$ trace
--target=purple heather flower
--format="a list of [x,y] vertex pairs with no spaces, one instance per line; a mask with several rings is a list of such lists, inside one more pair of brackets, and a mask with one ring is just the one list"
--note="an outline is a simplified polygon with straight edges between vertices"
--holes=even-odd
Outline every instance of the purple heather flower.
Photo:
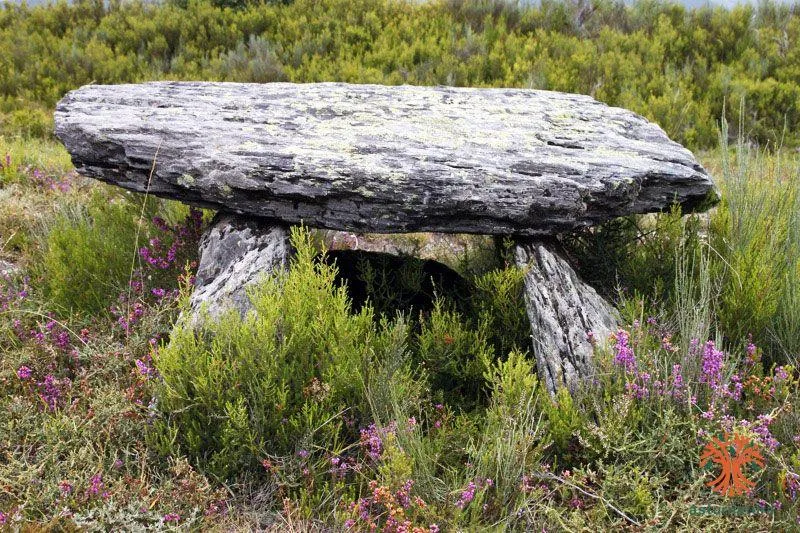
[[568,505],[573,509],[581,509],[585,506],[583,500],[577,497],[573,497],[569,502]]
[[51,411],[56,410],[63,394],[62,387],[68,387],[71,382],[67,379],[59,380],[50,374],[46,374],[44,381],[40,382],[37,384],[40,389],[40,396]]
[[69,335],[68,331],[62,331],[60,332],[51,332],[51,338],[54,345],[62,351],[66,351],[70,348]]
[[374,424],[372,424],[364,429],[360,429],[360,445],[371,459],[378,460],[381,456],[383,452],[383,442],[381,434],[384,433],[393,433],[396,429],[394,424],[390,424],[387,428],[381,430]]
[[779,367],[776,367],[774,372],[775,380],[778,381],[784,381],[788,379],[789,377],[788,373],[785,368],[786,367],[781,366],[777,366]]
[[140,359],[135,359],[135,363],[139,372],[141,376],[151,377],[153,370],[147,363]]
[[176,523],[180,521],[180,515],[176,513],[168,513],[164,515],[163,520],[165,522],[174,522]]
[[626,389],[629,395],[634,398],[639,399],[643,399],[649,397],[649,392],[647,388],[633,381],[629,381],[631,382],[626,383]]
[[22,380],[27,380],[31,377],[32,373],[32,370],[28,367],[24,365],[20,366],[16,373],[19,379]]
[[400,489],[396,492],[396,498],[398,502],[405,510],[410,506],[411,502],[410,493],[412,489],[414,482],[413,480],[407,480]]
[[702,356],[702,371],[699,382],[706,383],[713,388],[717,387],[721,381],[724,353],[716,349],[714,341],[708,341],[705,345]]
[[784,489],[791,500],[795,500],[797,496],[800,491],[800,475],[793,472],[787,471],[785,475]]
[[736,401],[740,401],[742,396],[743,389],[743,385],[740,378],[738,374],[734,374],[731,378],[731,383],[733,386],[733,391],[727,390],[728,395]]
[[101,493],[104,487],[103,479],[101,474],[99,473],[92,476],[90,480],[90,486],[87,492],[90,496],[96,496]]
[[463,510],[474,498],[475,494],[477,488],[474,482],[470,481],[467,488],[462,492],[458,501],[456,505],[458,508]]
[[753,425],[753,430],[759,437],[761,443],[771,451],[775,451],[780,446],[780,442],[772,436],[769,426],[774,420],[768,415],[759,415],[756,421]]
[[681,390],[684,386],[684,382],[682,374],[682,368],[680,364],[674,364],[672,370],[671,378],[672,382],[673,394],[677,391]]
[[662,340],[661,345],[664,350],[668,352],[673,353],[677,351],[678,350],[671,342],[671,338],[666,336],[662,338]]
[[636,367],[636,358],[633,350],[629,345],[629,333],[623,330],[619,330],[615,335],[616,341],[614,347],[614,351],[615,355],[614,360],[615,364],[624,368],[626,372],[632,372]]

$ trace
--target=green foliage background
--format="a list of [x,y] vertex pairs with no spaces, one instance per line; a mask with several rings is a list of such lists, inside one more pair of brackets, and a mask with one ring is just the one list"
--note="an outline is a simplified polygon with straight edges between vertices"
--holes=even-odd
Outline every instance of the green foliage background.
[[[0,276],[0,523],[27,530],[339,530],[356,518],[355,530],[368,530],[370,521],[389,526],[382,504],[365,521],[354,507],[360,501],[412,492],[425,505],[400,506],[415,526],[436,530],[796,530],[800,497],[800,383],[800,153],[784,148],[798,144],[798,10],[766,3],[751,8],[693,10],[659,2],[552,2],[521,10],[504,1],[303,0],[265,3],[178,0],[160,5],[120,1],[0,7],[0,258],[20,270]],[[51,139],[53,106],[65,92],[86,83],[113,83],[154,79],[362,82],[530,87],[580,92],[641,112],[693,149],[720,145],[700,157],[721,188],[723,201],[710,213],[685,217],[679,212],[632,217],[561,238],[564,250],[586,280],[617,301],[640,367],[634,375],[615,365],[615,349],[597,349],[598,379],[580,390],[551,397],[539,384],[528,340],[531,332],[520,294],[522,275],[502,248],[458,258],[473,286],[470,298],[439,292],[430,312],[396,313],[402,292],[377,269],[361,271],[369,303],[356,305],[337,282],[336,268],[318,258],[308,234],[296,232],[293,268],[263,281],[251,294],[257,313],[227,316],[196,331],[176,322],[185,304],[197,243],[188,241],[171,269],[149,269],[135,252],[153,238],[172,239],[152,219],[158,214],[172,226],[188,220],[185,208],[165,202],[149,202],[72,174],[66,152]],[[698,471],[699,455],[708,438],[733,428],[755,439],[774,438],[753,499],[741,500],[756,511],[745,516],[696,512],[727,508],[705,485],[712,473]],[[692,340],[724,348],[724,390],[710,385]],[[402,290],[419,283],[419,267],[409,264]],[[144,268],[139,292],[132,292],[132,268]],[[135,316],[120,303],[139,305]]]
[[299,0],[292,2],[181,1],[161,4],[92,0],[33,7],[10,5],[0,8],[0,105],[4,130],[39,136],[50,132],[50,111],[65,92],[87,83],[118,83],[160,79],[317,82],[330,80],[362,83],[523,87],[590,94],[608,104],[630,108],[657,122],[676,140],[696,149],[717,144],[717,121],[724,115],[735,132],[743,122],[746,136],[765,144],[798,145],[796,124],[800,114],[800,49],[797,45],[800,22],[796,8],[767,2],[754,7],[688,9],[673,3],[642,0],[630,7],[608,0],[561,2],[546,0],[536,7],[522,7],[500,0],[410,2],[402,0]]

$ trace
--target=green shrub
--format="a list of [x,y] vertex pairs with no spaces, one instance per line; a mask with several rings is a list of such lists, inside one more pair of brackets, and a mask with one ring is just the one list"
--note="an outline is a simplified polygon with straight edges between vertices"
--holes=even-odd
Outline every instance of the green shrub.
[[677,206],[667,213],[635,216],[616,219],[592,229],[563,237],[569,254],[573,257],[583,278],[612,300],[616,297],[618,287],[628,296],[637,294],[647,296],[650,302],[667,301],[674,295],[675,272],[679,259],[696,254],[699,243],[700,219],[693,215],[684,218]]
[[442,390],[447,398],[464,410],[468,410],[482,401],[482,395],[485,385],[485,374],[495,356],[495,351],[488,341],[488,334],[485,322],[471,324],[460,314],[448,308],[448,303],[438,299],[428,319],[423,320],[417,342],[417,357],[430,377],[433,390]]
[[800,186],[800,162],[795,156],[771,155],[740,142],[732,154],[728,149],[724,132],[720,163],[722,176],[718,182],[723,194],[722,204],[712,213],[710,229],[711,243],[716,253],[712,257],[711,276],[719,285],[719,295],[715,305],[719,331],[732,343],[741,342],[751,334],[755,343],[766,350],[768,363],[783,363],[800,353],[800,315],[798,311],[798,293],[800,289]]
[[126,290],[136,252],[136,240],[139,209],[123,196],[111,196],[98,192],[92,196],[90,203],[85,210],[77,206],[65,205],[52,222],[46,238],[45,249],[41,267],[48,297],[60,308],[86,313],[104,312],[122,291]]
[[51,112],[38,108],[27,108],[15,110],[11,113],[6,120],[0,119],[1,131],[10,135],[18,135],[27,138],[45,138],[52,137],[54,128],[53,117]]
[[289,454],[302,444],[335,442],[343,426],[341,414],[347,412],[349,417],[360,417],[369,412],[365,397],[365,377],[371,364],[381,359],[405,338],[386,322],[380,327],[375,325],[371,308],[366,306],[358,313],[352,313],[344,287],[335,287],[336,268],[317,260],[308,233],[294,229],[292,238],[297,251],[288,270],[264,280],[249,294],[254,308],[243,318],[233,311],[217,322],[206,321],[198,332],[185,324],[177,326],[168,344],[159,351],[155,360],[164,381],[156,396],[165,418],[159,423],[158,438],[170,453],[187,455],[220,477],[229,477],[255,465],[268,454]]
[[475,293],[473,300],[476,308],[474,312],[485,326],[486,331],[489,332],[489,341],[498,355],[505,355],[515,351],[527,352],[530,347],[530,322],[525,308],[523,292],[524,284],[524,274],[521,269],[510,265],[503,268],[494,269],[474,279]]
[[[627,107],[659,123],[674,139],[694,147],[713,146],[717,141],[715,119],[722,116],[749,127],[745,132],[761,143],[796,145],[799,137],[791,127],[798,117],[799,56],[793,44],[800,34],[800,17],[792,10],[767,2],[755,7],[689,9],[670,3],[637,2],[629,6],[614,1],[576,2],[546,2],[524,6],[501,0],[442,0],[434,3],[385,0],[310,0],[254,2],[246,0],[179,0],[163,3],[133,1],[105,3],[93,0],[40,6],[0,6],[0,106],[0,114],[22,111],[14,120],[30,135],[50,134],[49,121],[38,109],[51,109],[64,93],[87,83],[115,83],[162,79],[188,79],[297,82],[342,81],[361,83],[512,87],[527,87],[589,94],[608,104]],[[724,103],[738,103],[743,97],[746,103],[743,112]]]
[[247,43],[240,42],[235,49],[227,52],[221,56],[221,62],[220,71],[225,81],[233,81],[263,83],[288,80],[282,66],[270,43],[259,36],[250,35]]
[[[499,514],[503,516],[520,503],[520,483],[524,476],[539,466],[543,459],[546,436],[546,422],[541,403],[550,401],[539,386],[534,363],[527,359],[519,352],[512,352],[505,361],[499,361],[486,371],[486,378],[491,390],[491,401],[485,415],[482,434],[475,442],[471,450],[474,478],[493,480],[493,493],[501,510]],[[480,509],[480,501],[471,507]]]
[[564,387],[557,391],[555,396],[547,402],[542,402],[547,418],[549,437],[559,454],[563,456],[566,463],[574,461],[576,451],[572,445],[577,442],[585,426],[586,422],[584,415],[580,412],[570,393]]

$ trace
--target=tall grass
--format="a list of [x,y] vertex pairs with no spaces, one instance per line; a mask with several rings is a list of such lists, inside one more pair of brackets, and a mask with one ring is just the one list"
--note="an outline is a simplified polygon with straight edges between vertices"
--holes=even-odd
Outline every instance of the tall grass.
[[721,204],[710,216],[710,241],[715,252],[711,262],[711,276],[719,285],[719,294],[715,305],[718,330],[730,341],[739,342],[751,335],[766,348],[769,362],[796,361],[800,348],[800,245],[800,159],[797,154],[784,151],[770,152],[740,140],[732,147],[727,144],[727,126],[723,121],[719,159],[710,169],[719,171],[718,183],[723,199]]

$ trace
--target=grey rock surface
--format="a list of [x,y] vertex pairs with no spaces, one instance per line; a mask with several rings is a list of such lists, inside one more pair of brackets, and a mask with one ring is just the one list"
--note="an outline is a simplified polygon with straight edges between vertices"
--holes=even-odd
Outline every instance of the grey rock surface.
[[540,377],[551,394],[564,385],[571,391],[594,374],[594,342],[603,342],[616,329],[618,322],[617,311],[593,289],[580,279],[565,259],[558,255],[553,246],[539,241],[519,242],[515,249],[515,258],[518,265],[526,271],[524,282],[524,298],[532,330],[533,349]]
[[195,288],[190,298],[192,323],[197,324],[203,310],[213,319],[229,309],[235,309],[243,314],[251,307],[246,290],[263,275],[267,275],[276,269],[287,267],[291,253],[291,246],[289,240],[289,229],[282,224],[229,214],[219,213],[200,241],[200,261],[196,275]]
[[79,173],[135,191],[143,191],[197,205],[317,227],[358,232],[401,232],[424,231],[455,233],[546,235],[595,224],[616,216],[662,210],[677,201],[687,210],[703,209],[718,198],[711,179],[689,151],[669,139],[658,126],[627,110],[607,106],[587,96],[534,90],[332,84],[247,84],[191,82],[158,82],[113,86],[90,85],[71,92],[59,102],[55,116],[56,133],[66,146]]

